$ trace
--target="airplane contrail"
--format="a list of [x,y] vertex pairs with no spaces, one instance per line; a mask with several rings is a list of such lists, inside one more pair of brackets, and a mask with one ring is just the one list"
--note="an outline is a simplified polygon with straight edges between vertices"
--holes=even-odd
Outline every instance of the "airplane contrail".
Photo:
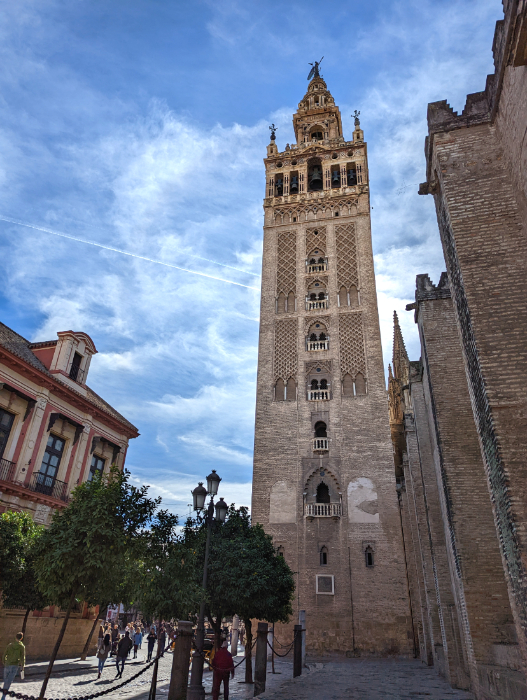
[[183,271],[193,274],[253,290],[259,291],[259,289],[254,287],[201,272],[185,268],[169,263],[119,249],[84,239],[46,228],[26,223],[0,215],[0,220],[41,231],[57,236],[72,240],[129,256]]

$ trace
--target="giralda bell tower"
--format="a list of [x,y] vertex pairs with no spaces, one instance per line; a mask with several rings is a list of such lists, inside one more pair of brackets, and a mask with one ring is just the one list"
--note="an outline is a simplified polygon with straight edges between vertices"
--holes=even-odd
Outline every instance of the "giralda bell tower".
[[[371,239],[367,148],[357,115],[352,140],[344,140],[340,112],[316,65],[312,79],[293,119],[296,143],[279,152],[273,130],[267,149],[263,264],[252,507],[253,522],[261,523],[296,574],[295,612],[306,610],[307,649],[315,652],[338,651],[349,654],[412,654],[414,642],[390,434],[387,394],[383,367]],[[291,627],[276,627],[276,637],[290,638]]]

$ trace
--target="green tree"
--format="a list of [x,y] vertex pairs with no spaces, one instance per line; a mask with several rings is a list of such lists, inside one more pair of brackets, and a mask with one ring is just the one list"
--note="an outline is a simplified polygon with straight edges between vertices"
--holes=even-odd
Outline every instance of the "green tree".
[[2,605],[6,608],[26,608],[21,632],[25,634],[28,616],[31,610],[41,610],[48,605],[48,601],[42,594],[38,586],[35,571],[35,557],[36,545],[45,528],[35,523],[29,513],[8,511],[0,516],[0,582]]
[[[236,509],[232,504],[224,524],[214,523],[211,539],[206,597],[206,609],[217,638],[221,632],[221,619],[237,614],[244,622],[247,635],[245,651],[246,657],[245,681],[252,682],[251,648],[252,644],[252,618],[272,622],[287,622],[292,612],[291,602],[293,598],[295,586],[292,572],[282,556],[277,555],[271,536],[267,535],[260,524],[252,525],[246,507]],[[198,527],[191,521],[186,526],[186,544],[200,551],[200,558],[203,562],[203,546],[205,535],[205,524]]]
[[185,545],[183,537],[177,534],[178,517],[166,511],[159,511],[143,539],[141,555],[130,562],[128,570],[129,586],[134,602],[148,618],[161,620],[186,619],[195,612],[199,605],[201,590],[195,580],[195,553]]
[[44,697],[48,681],[75,601],[85,601],[90,605],[96,605],[103,601],[118,601],[127,563],[134,551],[141,552],[146,528],[152,521],[161,499],[152,499],[147,496],[148,487],[137,488],[129,484],[129,474],[113,467],[108,474],[96,475],[92,481],[81,484],[74,490],[69,505],[60,512],[55,512],[50,527],[39,537],[36,560],[39,586],[44,595],[53,603],[62,607],[66,614],[56,643],[54,647],[39,697]]

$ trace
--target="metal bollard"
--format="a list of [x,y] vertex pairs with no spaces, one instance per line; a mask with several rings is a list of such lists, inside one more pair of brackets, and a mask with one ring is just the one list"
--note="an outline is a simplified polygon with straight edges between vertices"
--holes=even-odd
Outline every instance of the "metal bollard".
[[265,692],[266,682],[267,656],[267,645],[268,623],[259,621],[257,631],[257,639],[255,661],[255,672],[254,697],[255,697]]
[[189,667],[189,661],[191,653],[191,649],[193,633],[192,622],[186,621],[178,621],[178,635],[175,642],[168,700],[186,700],[187,694]]
[[294,647],[293,670],[293,677],[301,676],[302,671],[302,636],[303,630],[302,625],[294,625]]
[[302,668],[306,668],[306,637],[305,633],[306,627],[306,614],[305,610],[299,610],[299,623],[302,628]]

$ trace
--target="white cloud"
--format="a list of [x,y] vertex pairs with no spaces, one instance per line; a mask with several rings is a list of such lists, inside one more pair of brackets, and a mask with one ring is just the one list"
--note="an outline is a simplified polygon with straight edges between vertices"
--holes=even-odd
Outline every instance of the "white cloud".
[[[14,111],[7,97],[0,97],[0,213],[160,260],[256,287],[261,269],[263,164],[270,120],[277,124],[281,148],[292,137],[291,116],[306,86],[306,47],[317,53],[323,44],[329,85],[340,105],[346,137],[352,133],[351,110],[359,108],[369,150],[373,237],[383,348],[386,363],[391,356],[392,314],[397,309],[412,360],[420,353],[412,315],[403,309],[414,297],[415,275],[427,271],[435,282],[444,268],[432,198],[416,195],[417,184],[424,179],[423,143],[426,132],[426,103],[445,98],[461,109],[466,93],[483,89],[490,56],[489,17],[500,18],[498,0],[466,3],[421,1],[384,3],[382,12],[366,15],[367,31],[341,6],[322,18],[316,3],[292,3],[283,10],[283,22],[276,22],[274,5],[250,6],[235,0],[206,3],[211,15],[203,25],[220,50],[234,55],[237,72],[228,79],[245,81],[250,70],[252,83],[241,86],[240,95],[258,86],[272,113],[228,125],[198,120],[196,112],[170,109],[164,99],[139,99],[132,81],[120,91],[101,89],[69,64],[50,54],[48,47],[65,35],[62,20],[49,21],[49,12],[60,5],[25,1],[1,4],[9,11],[2,32],[3,75],[0,79],[0,93],[21,103]],[[217,460],[221,461],[227,498],[249,505],[259,309],[259,293],[0,222],[0,273],[10,308],[26,310],[33,340],[54,338],[57,330],[71,329],[89,332],[99,350],[89,375],[93,388],[139,426],[142,436],[130,446],[128,464],[135,477],[152,482],[152,491],[184,507],[198,478],[203,479]],[[297,93],[278,97],[277,86],[301,69],[303,77]],[[17,33],[22,30],[31,36],[20,46]],[[207,89],[183,77],[195,92]],[[190,96],[189,87],[173,89]],[[207,101],[208,117],[216,107]]]

